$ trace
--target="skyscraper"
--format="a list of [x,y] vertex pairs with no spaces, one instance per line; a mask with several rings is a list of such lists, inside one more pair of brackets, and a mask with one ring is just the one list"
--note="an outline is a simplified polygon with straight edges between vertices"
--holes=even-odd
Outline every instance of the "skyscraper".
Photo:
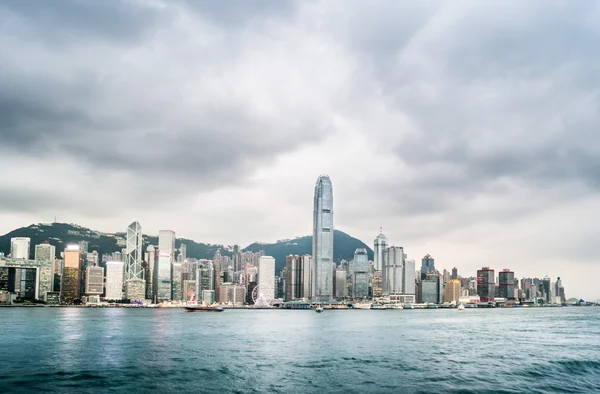
[[342,299],[347,297],[347,273],[345,269],[341,268],[337,268],[335,274],[336,274],[335,278],[336,282],[335,291],[335,298]]
[[514,279],[514,273],[508,269],[504,269],[503,271],[499,272],[499,297],[507,299],[514,299],[514,284],[515,286]]
[[388,296],[393,300],[408,303],[415,303],[415,265],[414,260],[407,260],[402,247],[391,246],[384,251],[384,255],[382,271],[383,275],[383,295]]
[[215,288],[214,284],[215,272],[213,262],[206,260],[200,260],[198,263],[196,273],[196,298],[198,303],[211,304],[214,300],[214,292]]
[[11,258],[18,259],[23,259],[28,260],[30,253],[30,238],[26,237],[12,237],[11,240]]
[[40,244],[35,246],[35,250],[34,259],[37,261],[47,261],[54,262],[56,258],[56,251],[55,246],[48,243],[43,243],[45,244]]
[[157,268],[155,271],[155,275],[157,275],[157,289],[156,296],[158,301],[171,300],[171,281],[172,267],[175,251],[175,233],[171,230],[159,230],[159,254]]
[[388,242],[386,236],[382,233],[382,229],[380,229],[380,233],[376,238],[374,242],[374,271],[381,271],[383,266],[383,254],[385,250],[388,246]]
[[172,267],[172,281],[171,290],[172,288],[171,300],[175,301],[179,301],[183,299],[182,284],[182,263],[177,262],[173,262]]
[[286,301],[301,299],[310,299],[311,297],[312,280],[313,276],[312,257],[309,255],[289,255],[286,258],[285,277],[285,297]]
[[421,279],[425,279],[426,275],[430,273],[435,273],[435,268],[434,259],[428,254],[423,257],[422,261],[421,272]]
[[70,244],[66,246],[64,254],[64,264],[62,282],[62,290],[61,288],[63,302],[70,304],[81,298],[81,281],[82,277],[81,272],[81,256],[78,244]]
[[145,299],[145,280],[144,269],[142,265],[142,249],[143,237],[141,225],[136,220],[127,227],[126,236],[126,254],[125,277],[125,298],[133,300],[140,300]]
[[106,263],[106,287],[105,298],[108,300],[120,300],[123,298],[123,294],[122,287],[123,289],[124,266],[124,262],[114,262],[110,261]]
[[333,298],[333,272],[332,267],[334,246],[333,197],[332,184],[330,179],[327,175],[323,175],[318,178],[315,186],[314,197],[313,228],[313,258],[315,270],[314,291],[314,299],[317,301],[331,301]]
[[489,302],[494,301],[495,293],[495,279],[494,270],[488,267],[484,267],[477,271],[477,294],[480,298],[480,302]]
[[259,260],[258,269],[258,284],[260,292],[262,296],[265,300],[269,301],[275,299],[275,259],[270,256],[261,256]]
[[102,295],[104,291],[104,268],[99,266],[89,266],[86,268],[85,289],[85,295]]
[[355,249],[354,258],[351,265],[352,269],[352,294],[354,298],[367,298],[369,290],[368,273],[368,269],[369,267],[367,250],[363,248]]
[[451,279],[450,281],[446,282],[444,289],[444,293],[443,302],[452,303],[458,303],[460,298],[461,292],[461,284],[459,280],[455,279]]

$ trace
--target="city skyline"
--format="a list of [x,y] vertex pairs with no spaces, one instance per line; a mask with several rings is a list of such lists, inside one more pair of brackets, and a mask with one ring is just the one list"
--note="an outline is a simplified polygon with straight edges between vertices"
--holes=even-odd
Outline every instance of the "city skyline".
[[484,3],[439,4],[376,3],[366,13],[360,3],[291,2],[224,8],[192,2],[154,2],[61,2],[46,8],[17,1],[0,4],[0,22],[6,30],[0,39],[1,114],[7,121],[0,131],[0,177],[6,181],[0,194],[0,234],[31,223],[58,221],[76,223],[105,232],[121,231],[134,216],[151,235],[165,228],[174,228],[179,236],[204,242],[241,245],[311,234],[311,187],[317,174],[327,172],[336,183],[336,227],[370,245],[382,225],[390,244],[405,246],[413,258],[430,253],[444,266],[472,272],[485,264],[500,270],[507,267],[527,276],[561,273],[564,282],[577,283],[583,297],[599,297],[593,282],[579,277],[600,277],[596,248],[598,225],[594,215],[600,205],[597,169],[598,123],[594,39],[599,11],[595,2],[577,5],[504,2],[502,8]]

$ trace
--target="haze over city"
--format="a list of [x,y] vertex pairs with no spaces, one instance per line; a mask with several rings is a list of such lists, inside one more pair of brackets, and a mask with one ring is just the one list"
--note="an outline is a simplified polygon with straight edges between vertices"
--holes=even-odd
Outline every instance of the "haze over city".
[[314,182],[321,173],[332,177],[336,227],[372,246],[381,225],[391,244],[401,246],[416,260],[430,252],[439,267],[472,274],[483,266],[514,269],[517,277],[559,275],[571,296],[600,299],[595,280],[600,274],[597,251],[599,191],[598,76],[597,38],[600,6],[593,1],[547,7],[545,2],[507,2],[501,7],[482,2],[424,3],[372,2],[367,10],[360,2],[239,2],[235,7],[209,2],[136,1],[109,2],[60,1],[47,8],[33,2],[6,2],[0,5],[0,120],[0,178],[0,234],[37,222],[71,222],[106,232],[122,231],[135,218],[149,235],[170,227],[180,236],[203,242],[246,245],[256,240],[265,242],[311,234]]

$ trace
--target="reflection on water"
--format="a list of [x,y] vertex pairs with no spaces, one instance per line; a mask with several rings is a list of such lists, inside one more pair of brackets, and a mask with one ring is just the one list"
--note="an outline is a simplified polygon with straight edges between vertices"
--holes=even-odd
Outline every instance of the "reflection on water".
[[319,314],[309,311],[229,310],[220,314],[188,314],[179,309],[4,308],[1,312],[4,323],[1,353],[0,386],[3,392],[124,392],[128,391],[181,392],[459,392],[519,392],[526,388],[528,392],[600,392],[600,308],[544,308],[495,310],[331,311]]

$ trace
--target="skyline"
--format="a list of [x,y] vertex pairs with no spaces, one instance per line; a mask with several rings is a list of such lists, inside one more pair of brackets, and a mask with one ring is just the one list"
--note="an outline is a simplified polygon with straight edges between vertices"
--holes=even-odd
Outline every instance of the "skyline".
[[250,3],[238,9],[206,3],[149,1],[131,2],[61,2],[50,7],[24,2],[7,2],[0,5],[0,22],[4,28],[0,41],[0,118],[7,120],[0,129],[0,234],[37,222],[67,221],[105,232],[121,232],[135,217],[151,235],[169,227],[179,236],[208,243],[245,245],[311,234],[314,177],[327,172],[336,186],[335,226],[371,246],[381,226],[391,246],[401,246],[415,259],[430,253],[443,266],[471,273],[484,266],[513,269],[520,276],[560,276],[568,289],[577,288],[583,298],[600,299],[591,278],[600,277],[596,243],[600,228],[595,217],[600,203],[598,174],[598,90],[596,43],[600,5],[595,3],[553,5],[529,2],[427,4],[376,1],[366,11],[360,2],[304,2]]

